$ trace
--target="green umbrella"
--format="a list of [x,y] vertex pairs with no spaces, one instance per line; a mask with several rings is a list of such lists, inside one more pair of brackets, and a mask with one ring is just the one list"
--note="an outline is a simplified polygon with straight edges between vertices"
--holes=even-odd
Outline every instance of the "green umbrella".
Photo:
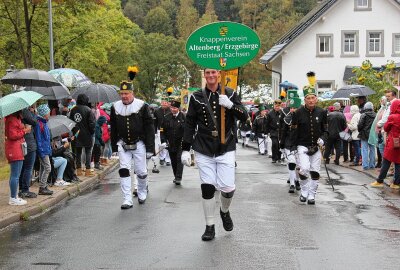
[[17,92],[7,95],[0,99],[0,118],[3,118],[20,110],[21,110],[30,106],[43,96],[43,95],[40,94],[32,91],[19,91],[21,92]]

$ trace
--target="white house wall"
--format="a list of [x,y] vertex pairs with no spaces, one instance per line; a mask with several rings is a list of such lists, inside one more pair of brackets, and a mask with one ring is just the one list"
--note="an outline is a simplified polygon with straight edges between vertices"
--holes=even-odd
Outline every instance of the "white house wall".
[[[400,33],[400,9],[388,0],[372,0],[372,11],[354,11],[354,0],[342,0],[334,6],[313,25],[304,32],[291,43],[272,64],[275,69],[282,69],[282,81],[287,80],[297,85],[301,88],[308,83],[306,76],[307,71],[315,71],[317,80],[320,81],[334,81],[336,89],[344,86],[343,76],[346,65],[353,66],[360,66],[362,61],[366,59],[370,60],[374,66],[386,64],[388,60],[400,61],[400,57],[392,57],[392,33]],[[366,57],[366,40],[367,30],[384,30],[384,57]],[[359,57],[341,57],[341,42],[342,30],[359,30]],[[333,57],[316,57],[317,51],[317,34],[333,34]],[[274,94],[277,92],[275,88]]]

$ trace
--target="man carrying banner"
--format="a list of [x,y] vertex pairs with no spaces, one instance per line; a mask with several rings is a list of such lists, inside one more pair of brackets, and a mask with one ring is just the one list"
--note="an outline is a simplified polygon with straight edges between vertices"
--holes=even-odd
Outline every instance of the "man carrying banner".
[[[229,209],[235,189],[235,159],[236,141],[234,132],[236,119],[242,121],[247,120],[247,113],[238,96],[232,89],[226,88],[226,95],[220,94],[221,90],[221,85],[217,82],[220,73],[217,69],[206,68],[204,71],[206,85],[204,89],[194,92],[190,99],[188,112],[187,112],[182,145],[182,163],[189,167],[191,160],[189,151],[191,146],[195,152],[196,159],[200,175],[203,207],[206,223],[206,228],[202,238],[203,242],[211,240],[215,237],[215,213],[216,201],[214,195],[216,190],[221,191],[221,205],[220,214],[224,228],[227,232],[233,230],[233,224],[230,214]],[[221,144],[221,106],[225,108],[225,143]]]

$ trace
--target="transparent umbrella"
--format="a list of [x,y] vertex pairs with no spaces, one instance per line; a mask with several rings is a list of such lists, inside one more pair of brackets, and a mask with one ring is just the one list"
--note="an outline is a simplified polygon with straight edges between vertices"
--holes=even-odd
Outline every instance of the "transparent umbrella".
[[70,88],[74,88],[92,84],[92,83],[88,77],[84,75],[81,71],[75,69],[65,68],[61,68],[57,69],[51,70],[48,73],[52,75],[56,80],[60,82],[66,86]]

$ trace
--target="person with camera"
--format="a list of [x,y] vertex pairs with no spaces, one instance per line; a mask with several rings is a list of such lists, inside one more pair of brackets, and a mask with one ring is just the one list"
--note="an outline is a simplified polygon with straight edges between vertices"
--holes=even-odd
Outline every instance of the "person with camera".
[[123,195],[123,202],[120,209],[128,209],[133,207],[132,194],[132,184],[131,173],[132,159],[134,162],[134,172],[137,176],[138,184],[137,193],[138,191],[138,204],[144,204],[147,197],[147,179],[148,175],[146,159],[150,159],[155,154],[155,134],[153,121],[148,104],[134,96],[133,87],[132,82],[122,81],[119,92],[121,100],[114,103],[111,109],[110,119],[111,131],[111,142],[112,152],[118,152],[120,167],[119,171],[121,188]]
[[296,110],[293,114],[291,127],[292,135],[290,150],[298,152],[298,165],[300,169],[299,173],[301,190],[300,201],[311,205],[315,204],[315,197],[317,190],[320,176],[321,154],[320,147],[322,148],[328,136],[327,125],[327,115],[325,110],[316,105],[318,100],[316,90],[311,84],[303,88],[305,105]]

